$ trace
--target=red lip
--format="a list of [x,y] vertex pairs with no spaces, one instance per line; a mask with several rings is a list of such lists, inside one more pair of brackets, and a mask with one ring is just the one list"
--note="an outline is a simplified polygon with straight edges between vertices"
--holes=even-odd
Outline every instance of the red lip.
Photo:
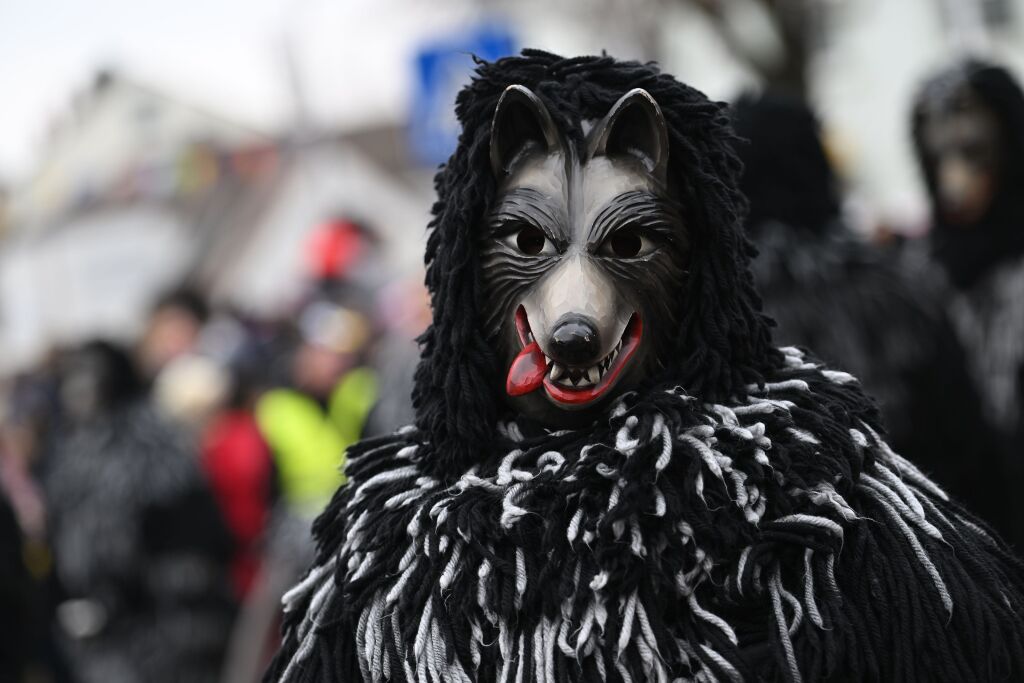
[[607,369],[596,385],[579,388],[568,387],[551,380],[548,373],[550,369],[531,332],[525,309],[521,306],[516,310],[515,323],[519,338],[523,349],[513,362],[506,381],[506,390],[509,395],[516,396],[529,393],[543,386],[549,397],[557,403],[576,406],[592,402],[606,393],[615,382],[639,346],[642,337],[643,327],[639,314],[634,313],[627,324],[621,340],[623,345],[611,367]]

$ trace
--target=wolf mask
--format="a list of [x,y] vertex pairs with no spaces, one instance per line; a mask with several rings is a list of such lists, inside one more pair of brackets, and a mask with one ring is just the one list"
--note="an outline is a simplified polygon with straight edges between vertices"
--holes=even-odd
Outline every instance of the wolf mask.
[[599,122],[589,127],[582,157],[564,140],[540,99],[523,85],[511,85],[501,95],[491,128],[490,162],[499,189],[488,216],[482,248],[485,295],[492,304],[484,327],[496,342],[508,371],[505,389],[516,409],[548,425],[580,424],[610,396],[636,385],[656,368],[670,346],[669,330],[678,329],[678,319],[672,303],[683,285],[686,237],[677,200],[671,195],[667,180],[668,134],[661,110],[650,94],[639,88],[626,93]]

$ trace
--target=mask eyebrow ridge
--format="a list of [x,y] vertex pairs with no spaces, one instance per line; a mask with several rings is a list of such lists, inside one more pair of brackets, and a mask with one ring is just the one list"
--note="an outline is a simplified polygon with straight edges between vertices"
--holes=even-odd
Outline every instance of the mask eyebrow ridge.
[[615,196],[598,213],[588,231],[588,245],[600,244],[627,219],[644,227],[666,233],[671,236],[672,231],[668,228],[673,218],[678,218],[679,210],[675,202],[641,190],[632,190]]
[[550,198],[538,190],[524,187],[512,190],[505,195],[487,220],[492,235],[499,232],[502,225],[510,219],[516,219],[527,222],[541,230],[550,236],[553,231],[560,231],[562,221],[555,217],[555,213],[552,209]]

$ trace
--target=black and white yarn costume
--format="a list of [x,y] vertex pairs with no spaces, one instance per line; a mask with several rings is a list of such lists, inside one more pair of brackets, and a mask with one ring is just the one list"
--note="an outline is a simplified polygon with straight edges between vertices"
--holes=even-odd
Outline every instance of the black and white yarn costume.
[[1012,491],[999,444],[991,425],[967,365],[967,358],[946,308],[947,286],[935,268],[911,267],[897,253],[860,240],[842,220],[839,183],[827,156],[816,117],[806,104],[781,94],[744,95],[733,107],[735,132],[745,141],[736,148],[745,166],[740,185],[749,202],[747,233],[759,251],[751,266],[766,311],[778,324],[773,336],[777,343],[810,348],[826,363],[856,375],[869,395],[878,403],[892,448],[915,463],[946,490],[989,523],[1008,541],[1017,541]]
[[[922,87],[915,104],[913,124],[914,140],[923,175],[935,206],[931,243],[933,255],[957,290],[951,304],[951,312],[971,357],[972,365],[983,392],[985,405],[1004,432],[1024,440],[1024,313],[1019,298],[1024,291],[1024,202],[1017,191],[1024,179],[1024,90],[1007,68],[971,58],[932,76]],[[998,147],[994,193],[983,213],[968,225],[955,224],[946,217],[940,207],[940,191],[936,158],[939,152],[931,148],[926,133],[930,123],[961,112],[970,106],[989,112],[993,118],[990,127],[996,128],[993,145]]]
[[1007,434],[1019,434],[1020,443],[1024,443],[1024,256],[1002,265],[982,278],[969,290],[958,293],[950,301],[950,312],[968,352],[973,372],[984,389],[982,393],[983,403],[992,420]]
[[[1024,90],[1009,69],[985,61],[967,58],[938,73],[924,83],[915,102],[913,121],[914,140],[921,171],[932,201],[933,223],[928,243],[934,259],[953,285],[948,309],[967,353],[970,368],[981,393],[981,405],[1003,441],[1010,485],[1017,491],[1024,482],[1024,302],[1024,200],[1018,190],[1024,182]],[[972,160],[987,160],[987,165],[979,162],[990,174],[991,195],[978,216],[954,221],[943,208],[940,161],[957,155]],[[982,121],[977,127],[989,135],[963,141],[954,136],[944,141],[928,135],[931,130],[963,125],[973,119]],[[1015,498],[1016,539],[1024,539],[1024,507]]]
[[[286,597],[284,641],[267,681],[507,681],[1000,680],[1018,673],[1024,657],[1024,633],[1017,613],[1024,595],[1023,567],[994,535],[885,443],[875,408],[852,375],[827,369],[796,348],[773,349],[751,282],[728,121],[723,108],[650,66],[598,58],[567,59],[529,50],[522,56],[480,66],[476,80],[460,95],[456,109],[465,129],[458,150],[438,178],[439,195],[428,250],[428,281],[435,307],[416,386],[417,423],[387,437],[362,442],[348,451],[348,481],[313,527],[320,548],[314,568]],[[521,83],[539,94],[560,124],[601,117],[625,91],[641,86],[656,99],[670,125],[674,159],[691,183],[684,193],[695,251],[680,304],[685,312],[677,350],[657,379],[618,398],[586,429],[553,430],[500,410],[500,375],[480,330],[479,272],[471,234],[491,191],[478,169],[486,153],[487,122],[503,89]]]
[[187,438],[146,402],[138,399],[73,429],[57,440],[45,480],[56,576],[65,600],[57,609],[68,658],[77,680],[87,683],[165,683],[217,681],[234,611],[228,580],[230,539]]

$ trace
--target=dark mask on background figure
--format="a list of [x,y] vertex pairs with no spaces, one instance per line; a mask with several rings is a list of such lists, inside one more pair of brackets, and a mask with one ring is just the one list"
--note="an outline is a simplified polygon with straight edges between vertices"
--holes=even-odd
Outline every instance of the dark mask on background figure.
[[1024,179],[1024,93],[1011,73],[998,65],[968,59],[943,71],[926,81],[915,102],[913,124],[915,147],[931,199],[933,216],[932,249],[937,260],[945,269],[953,284],[961,289],[973,287],[997,266],[1024,253],[1024,201],[1016,190]]
[[498,190],[486,218],[482,248],[486,329],[506,370],[505,391],[509,404],[517,411],[550,426],[576,426],[587,423],[614,397],[638,386],[663,368],[679,329],[679,308],[689,243],[677,199],[669,188],[667,127],[657,104],[645,90],[635,89],[623,96],[600,121],[583,123],[584,141],[581,149],[557,128],[541,100],[529,88],[510,85],[499,101],[492,124],[490,158]]
[[1002,135],[996,114],[970,88],[966,80],[950,86],[947,92],[934,94],[936,101],[926,104],[922,133],[925,161],[934,180],[936,207],[947,225],[970,228],[986,215],[998,190],[1000,177]]

